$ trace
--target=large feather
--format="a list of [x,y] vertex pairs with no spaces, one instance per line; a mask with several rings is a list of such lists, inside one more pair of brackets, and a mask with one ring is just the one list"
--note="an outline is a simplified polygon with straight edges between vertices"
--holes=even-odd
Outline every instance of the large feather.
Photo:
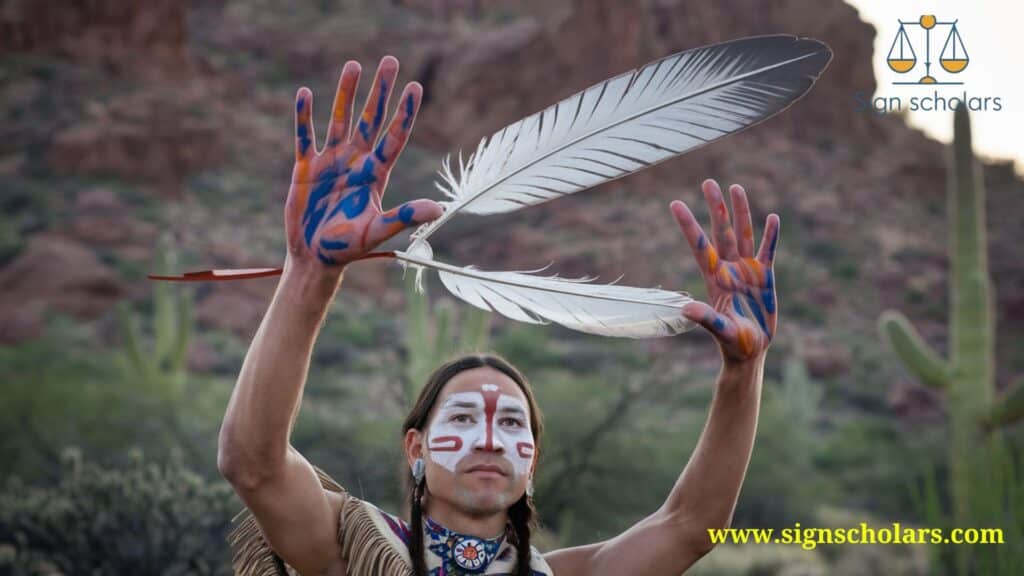
[[466,164],[459,156],[459,172],[454,175],[447,157],[440,172],[445,184],[436,185],[451,200],[439,202],[445,210],[441,217],[416,229],[409,249],[415,252],[439,227],[459,213],[488,214],[508,212],[564,196],[635,172],[757,123],[781,111],[807,92],[831,58],[830,48],[818,41],[782,35],[745,38],[684,51],[599,83],[544,110],[520,120],[482,140]]
[[605,336],[644,338],[675,335],[694,328],[695,324],[681,315],[681,307],[692,300],[688,295],[654,288],[640,288],[610,284],[591,284],[592,278],[567,279],[556,276],[536,276],[531,274],[544,269],[529,271],[481,271],[472,266],[457,267],[422,256],[396,250],[395,257],[403,262],[437,270],[441,281],[452,294],[483,310],[494,311],[514,320],[537,324],[557,323],[574,330]]

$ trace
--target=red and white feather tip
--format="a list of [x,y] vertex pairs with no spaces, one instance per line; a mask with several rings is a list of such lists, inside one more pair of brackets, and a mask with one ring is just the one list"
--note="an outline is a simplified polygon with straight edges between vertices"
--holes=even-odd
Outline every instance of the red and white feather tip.
[[245,269],[230,269],[208,270],[191,272],[187,272],[180,276],[171,276],[151,274],[147,275],[150,280],[189,282],[210,281],[225,281],[255,278],[273,276],[279,275],[283,272],[283,268],[247,268]]

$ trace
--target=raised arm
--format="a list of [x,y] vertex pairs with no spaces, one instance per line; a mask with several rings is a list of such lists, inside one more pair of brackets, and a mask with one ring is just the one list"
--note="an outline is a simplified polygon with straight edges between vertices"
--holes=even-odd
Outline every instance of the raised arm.
[[311,465],[290,444],[291,429],[299,409],[314,343],[328,308],[342,282],[346,265],[405,228],[437,218],[442,210],[435,202],[420,198],[383,213],[381,201],[391,167],[406,144],[419,106],[422,89],[417,83],[407,85],[399,101],[398,110],[386,133],[378,140],[398,70],[398,60],[388,56],[381,61],[364,111],[353,130],[350,120],[361,67],[355,62],[347,62],[340,78],[325,149],[318,153],[312,121],[312,94],[306,87],[299,90],[296,102],[296,159],[285,209],[287,252],[284,270],[271,303],[250,346],[231,397],[219,436],[218,468],[253,513],[270,545],[286,562],[304,574],[320,574],[338,562],[338,501],[323,490]]
[[552,552],[545,557],[558,576],[630,574],[640,576],[678,576],[713,548],[706,530],[729,526],[750,457],[756,430],[765,355],[776,329],[777,313],[773,273],[773,258],[779,231],[779,218],[773,214],[768,217],[759,253],[755,258],[752,221],[745,193],[739,185],[730,188],[737,223],[734,230],[719,186],[709,179],[702,187],[712,215],[713,243],[708,238],[684,203],[675,200],[670,207],[689,243],[703,275],[708,292],[708,303],[694,302],[686,305],[681,314],[707,328],[718,344],[723,362],[706,424],[692,456],[661,508],[623,533],[607,541]]

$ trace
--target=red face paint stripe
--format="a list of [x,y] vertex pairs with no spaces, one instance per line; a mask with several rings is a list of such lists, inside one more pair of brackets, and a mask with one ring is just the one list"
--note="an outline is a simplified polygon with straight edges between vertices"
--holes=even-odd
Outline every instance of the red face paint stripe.
[[500,390],[483,390],[482,394],[484,398],[485,406],[486,438],[485,446],[487,450],[493,450],[493,431],[494,417],[496,413],[498,400],[500,394]]
[[455,436],[441,436],[433,439],[430,446],[430,450],[438,452],[458,452],[462,447],[462,438]]
[[534,452],[534,445],[530,443],[526,442],[519,442],[516,446],[517,452],[520,457],[524,458],[528,458],[532,456]]

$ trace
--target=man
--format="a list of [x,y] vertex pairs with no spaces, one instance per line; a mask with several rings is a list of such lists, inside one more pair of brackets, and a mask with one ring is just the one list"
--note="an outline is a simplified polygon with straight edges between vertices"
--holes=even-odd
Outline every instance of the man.
[[[421,101],[422,86],[408,83],[400,97],[397,113],[382,136],[384,117],[398,71],[398,60],[387,56],[380,62],[364,112],[356,121],[352,109],[361,67],[349,61],[341,73],[325,148],[317,152],[312,122],[312,93],[300,88],[296,105],[296,161],[284,214],[288,251],[281,282],[245,359],[221,429],[217,466],[249,508],[262,536],[279,558],[303,575],[429,574],[679,575],[712,548],[706,530],[729,525],[751,452],[756,425],[765,355],[775,331],[777,318],[772,264],[779,231],[779,217],[768,215],[760,248],[755,257],[752,219],[742,187],[729,188],[736,221],[732,225],[720,187],[710,179],[701,185],[712,217],[712,237],[707,237],[683,201],[669,205],[701,269],[709,301],[688,303],[680,313],[707,329],[717,341],[723,362],[707,422],[696,449],[663,505],[619,536],[606,541],[540,554],[528,544],[532,510],[532,478],[539,454],[540,416],[525,378],[503,360],[492,355],[475,355],[450,362],[435,371],[405,425],[405,451],[414,480],[411,525],[351,496],[322,476],[288,441],[298,411],[314,342],[328,307],[341,284],[346,265],[404,229],[438,218],[443,210],[430,199],[418,199],[384,212],[381,201],[390,170],[407,141]],[[245,572],[265,574],[252,558]]]

